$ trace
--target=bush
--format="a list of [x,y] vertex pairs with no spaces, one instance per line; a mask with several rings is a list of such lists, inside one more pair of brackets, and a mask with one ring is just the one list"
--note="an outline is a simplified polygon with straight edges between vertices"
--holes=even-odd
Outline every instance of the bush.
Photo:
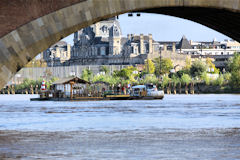
[[158,80],[159,81],[157,77],[154,75],[149,75],[151,74],[147,75],[146,75],[144,79],[140,81],[141,84],[145,84],[149,83],[158,84]]
[[198,60],[196,61],[194,61],[190,69],[190,73],[192,76],[193,77],[200,77],[205,71],[206,73],[206,68],[207,70],[206,66],[202,61]]
[[191,77],[187,74],[183,74],[183,75],[180,80],[182,84],[187,84],[187,85],[192,81]]
[[210,79],[207,75],[207,72],[205,72],[201,75],[201,79],[205,82],[206,85],[210,85],[211,84],[211,80]]
[[218,86],[223,86],[224,82],[224,76],[221,74],[217,79],[213,81],[213,85]]
[[175,86],[180,83],[181,83],[180,79],[177,75],[173,75],[171,79],[172,79],[172,81]]
[[232,87],[235,88],[240,88],[240,53],[235,53],[233,58],[230,64],[231,72],[231,77],[230,82]]
[[162,85],[163,88],[167,86],[171,80],[168,76],[164,76],[163,78]]

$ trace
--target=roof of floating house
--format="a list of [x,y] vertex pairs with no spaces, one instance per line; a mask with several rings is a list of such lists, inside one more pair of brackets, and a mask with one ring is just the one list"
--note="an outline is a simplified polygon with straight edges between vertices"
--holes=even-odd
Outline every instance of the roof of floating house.
[[63,78],[52,83],[55,84],[70,84],[70,82],[79,83],[86,84],[90,84],[90,82],[84,80],[79,78],[80,77],[72,77],[74,76]]

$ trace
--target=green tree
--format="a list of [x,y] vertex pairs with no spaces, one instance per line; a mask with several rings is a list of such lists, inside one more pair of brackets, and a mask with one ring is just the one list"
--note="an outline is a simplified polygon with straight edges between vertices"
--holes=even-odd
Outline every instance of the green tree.
[[[214,63],[213,63],[211,58],[208,57],[206,60],[207,67],[210,68],[210,73],[214,73],[218,74],[220,72],[219,69],[216,68]],[[213,72],[211,71],[213,68]]]
[[172,79],[172,81],[175,86],[181,82],[179,78],[176,74],[174,74],[171,79]]
[[162,85],[163,89],[164,88],[168,85],[171,80],[172,79],[167,76],[163,76]]
[[223,86],[224,82],[224,75],[220,74],[218,78],[217,79],[213,81],[213,85],[218,86]]
[[142,84],[154,83],[152,84],[158,84],[158,80],[159,81],[157,77],[155,75],[147,74],[149,75],[145,75],[144,79],[143,79],[139,82]]
[[147,59],[145,62],[144,66],[145,68],[145,72],[149,74],[153,74],[155,71],[155,66],[153,62],[151,61],[153,60]]
[[210,85],[211,81],[210,77],[207,75],[207,72],[205,72],[201,75],[201,79],[205,82],[206,85]]
[[156,58],[154,62],[155,62],[156,69],[155,70],[155,74],[158,76],[164,74],[169,73],[172,68],[174,67],[173,64],[172,60],[168,58],[162,59],[160,63],[160,58]]
[[108,67],[106,66],[101,66],[100,70],[101,72],[105,72],[105,74],[109,74],[110,71]]
[[183,74],[180,80],[182,84],[187,84],[187,85],[192,81],[191,77],[187,74]]
[[207,69],[205,64],[200,60],[195,60],[197,61],[194,61],[190,69],[190,74],[194,77],[200,77],[206,70]]
[[183,69],[186,70],[190,70],[192,63],[191,62],[191,58],[188,58],[188,56],[185,60],[185,65]]
[[240,88],[240,53],[235,53],[233,58],[230,64],[231,76],[230,82],[232,86],[232,87],[236,88]]
[[121,69],[123,70],[118,71],[114,71],[113,75],[114,77],[118,77],[124,80],[131,80],[133,76],[137,76],[133,74],[133,70],[134,71],[137,69],[135,67],[131,66],[129,67]]
[[84,69],[82,72],[82,74],[81,78],[85,80],[90,82],[92,78],[93,75],[92,71],[88,69]]

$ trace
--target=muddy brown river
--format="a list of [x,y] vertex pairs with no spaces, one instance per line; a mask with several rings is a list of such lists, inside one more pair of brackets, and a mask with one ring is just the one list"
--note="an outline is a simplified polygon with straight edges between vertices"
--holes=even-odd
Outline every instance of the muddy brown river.
[[31,102],[28,98],[36,96],[20,95],[0,95],[0,159],[19,159],[28,160],[37,159],[58,160],[62,159],[85,160],[105,159],[110,160],[123,160],[127,159],[134,160],[195,160],[235,160],[240,159],[240,95],[166,95],[164,100],[138,101],[117,101],[83,102]]

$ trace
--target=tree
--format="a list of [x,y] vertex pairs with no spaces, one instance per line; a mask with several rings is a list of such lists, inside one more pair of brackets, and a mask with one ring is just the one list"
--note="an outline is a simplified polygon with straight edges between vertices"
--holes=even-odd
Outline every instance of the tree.
[[194,61],[190,69],[190,74],[194,77],[200,77],[206,70],[207,69],[205,64],[200,60],[195,60],[197,61]]
[[110,72],[108,67],[106,66],[101,66],[100,70],[101,72],[105,72],[105,74],[108,74]]
[[[218,74],[219,73],[219,69],[216,68],[214,63],[213,63],[211,58],[207,57],[206,62],[208,68],[210,68],[210,73],[214,73]],[[212,70],[213,68],[213,72]]]
[[205,72],[201,75],[201,79],[205,82],[206,85],[210,85],[211,81],[210,77],[207,75],[207,72]]
[[192,80],[190,76],[187,74],[183,74],[180,80],[182,84],[184,84],[188,85],[191,81]]
[[141,84],[145,84],[150,83],[157,84],[159,80],[158,79],[155,75],[147,74],[149,75],[144,76],[146,77],[140,81]]
[[192,63],[191,62],[191,58],[188,58],[188,56],[185,60],[185,65],[183,69],[186,70],[190,70]]
[[155,67],[156,65],[155,74],[158,76],[164,74],[169,73],[172,68],[174,67],[171,59],[167,58],[166,59],[162,59],[160,63],[160,58],[156,58],[158,59],[155,59]]
[[123,70],[118,71],[114,71],[113,75],[114,77],[118,77],[124,80],[133,80],[135,75],[133,73],[134,70],[135,72],[136,68],[132,66],[129,67],[121,69]]
[[180,83],[180,79],[179,78],[175,73],[171,78],[174,85],[175,86]]
[[240,53],[235,53],[231,63],[230,62],[231,77],[230,81],[232,86],[232,87],[236,88],[240,88]]
[[224,82],[224,75],[220,74],[218,78],[217,79],[213,81],[213,85],[218,86],[223,86]]
[[148,58],[145,62],[144,66],[145,68],[145,72],[149,74],[153,74],[155,71],[155,66],[153,62],[149,59]]
[[84,69],[82,72],[82,76],[80,77],[86,81],[91,81],[92,77],[93,74],[91,70],[87,69]]
[[162,85],[163,89],[164,88],[168,85],[171,80],[168,76],[163,76]]

